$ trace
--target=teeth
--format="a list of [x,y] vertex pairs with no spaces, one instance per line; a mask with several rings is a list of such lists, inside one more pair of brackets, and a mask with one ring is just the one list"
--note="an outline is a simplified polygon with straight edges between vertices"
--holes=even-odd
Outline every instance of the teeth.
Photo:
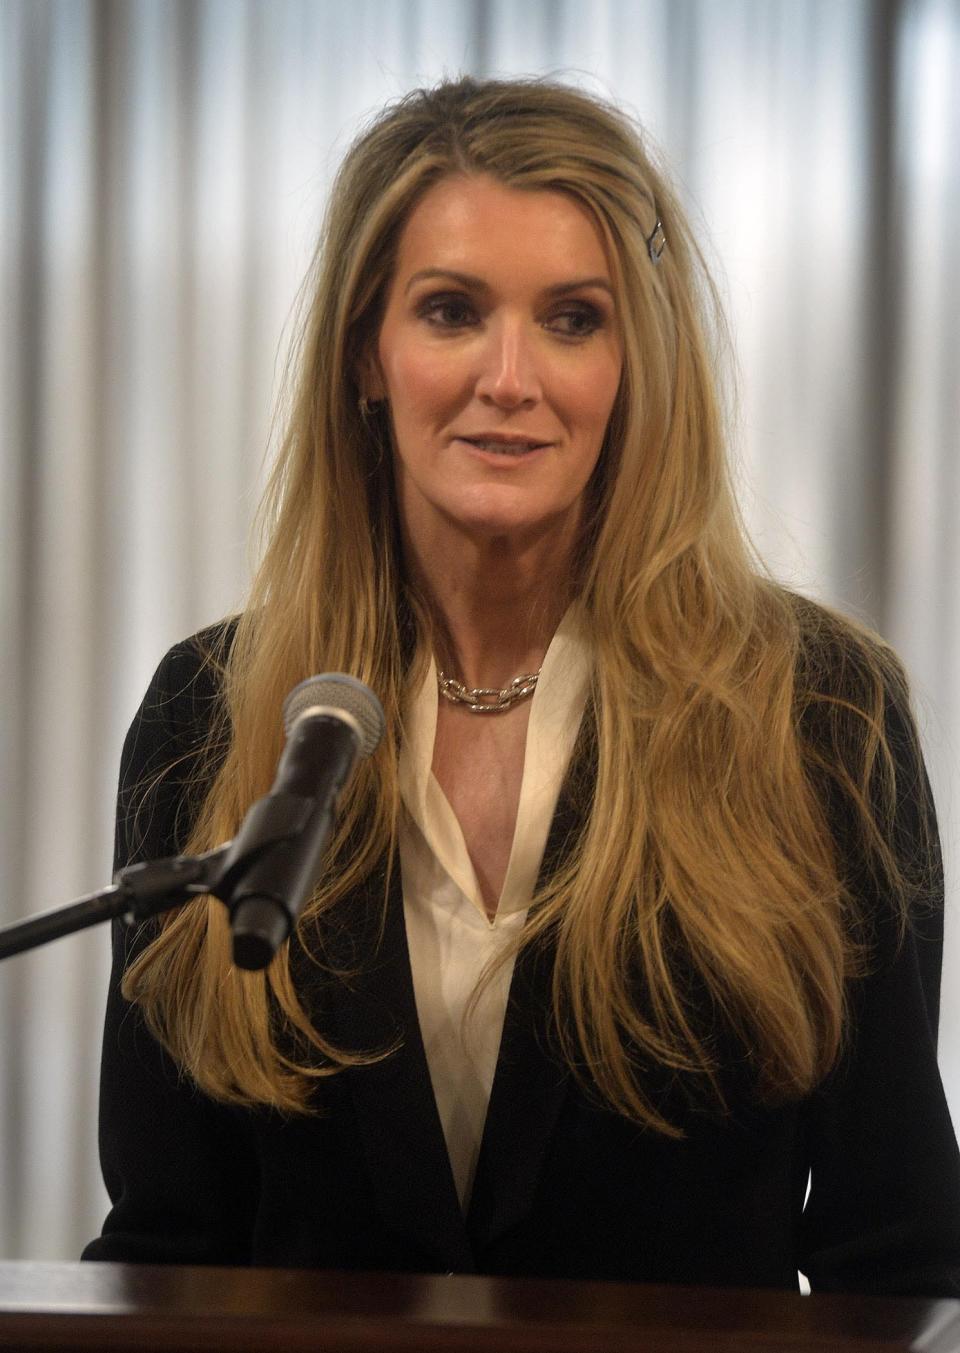
[[532,449],[537,444],[513,443],[507,443],[500,441],[483,441],[476,439],[470,439],[472,445],[485,451],[508,455],[519,456]]

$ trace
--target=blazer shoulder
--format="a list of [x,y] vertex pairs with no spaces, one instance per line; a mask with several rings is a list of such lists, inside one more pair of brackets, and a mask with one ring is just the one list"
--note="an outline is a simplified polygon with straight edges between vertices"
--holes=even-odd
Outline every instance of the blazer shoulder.
[[170,648],[159,663],[128,730],[121,755],[114,867],[182,851],[196,805],[229,743],[229,724],[222,694],[224,670],[236,630],[235,617],[198,632]]

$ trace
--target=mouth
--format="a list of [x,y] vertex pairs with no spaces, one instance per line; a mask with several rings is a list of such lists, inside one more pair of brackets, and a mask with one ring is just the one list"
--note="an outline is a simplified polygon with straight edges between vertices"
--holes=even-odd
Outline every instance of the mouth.
[[526,438],[495,436],[459,436],[455,440],[465,443],[478,451],[501,456],[519,458],[550,445],[552,443]]

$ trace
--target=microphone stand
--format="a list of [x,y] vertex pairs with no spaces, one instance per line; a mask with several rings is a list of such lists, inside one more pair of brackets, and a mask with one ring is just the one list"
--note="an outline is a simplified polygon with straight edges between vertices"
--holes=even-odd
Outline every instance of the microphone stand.
[[[254,971],[266,967],[291,930],[292,916],[280,897],[263,892],[264,878],[270,874],[271,857],[296,843],[307,828],[315,807],[313,799],[286,792],[274,792],[257,801],[250,809],[237,838],[199,856],[177,856],[131,865],[119,870],[114,884],[63,906],[0,929],[0,960],[112,918],[122,917],[129,924],[138,923],[204,894],[217,896],[230,910],[234,964]],[[252,895],[246,885],[251,878],[259,882]]]
[[119,871],[114,885],[83,896],[73,902],[0,929],[0,959],[25,951],[106,920],[122,918],[129,924],[139,923],[153,916],[182,905],[196,896],[212,892],[219,886],[225,858],[230,848],[229,843],[199,857],[177,856],[129,866]]

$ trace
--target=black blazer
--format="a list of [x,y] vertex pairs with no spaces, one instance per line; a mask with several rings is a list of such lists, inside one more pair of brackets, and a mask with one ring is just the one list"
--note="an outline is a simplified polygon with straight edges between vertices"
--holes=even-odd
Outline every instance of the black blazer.
[[[119,980],[136,938],[118,926],[104,1037],[100,1132],[101,1161],[113,1208],[84,1258],[126,1261],[239,1264],[551,1276],[796,1288],[798,1267],[816,1289],[960,1295],[960,1162],[936,1064],[935,1047],[942,899],[899,946],[879,898],[869,899],[877,930],[874,970],[851,990],[851,1032],[844,1058],[817,1091],[801,1102],[772,1108],[756,1102],[742,1054],[730,1042],[724,1078],[730,1113],[722,1117],[662,1070],[649,1073],[659,1106],[686,1134],[674,1141],[613,1114],[573,1078],[549,1046],[550,952],[524,951],[516,965],[470,1208],[460,1211],[417,1022],[397,868],[382,934],[383,872],[337,906],[323,938],[331,961],[356,975],[332,981],[292,942],[291,958],[298,987],[316,1024],[348,1048],[400,1048],[382,1061],[319,1080],[315,1116],[303,1118],[215,1104],[181,1075],[119,993]],[[171,651],[160,665],[124,745],[118,819],[117,864],[173,853],[185,840],[184,799],[217,691],[191,640]],[[897,834],[905,849],[917,836],[918,815],[933,812],[909,717],[893,707],[889,724],[903,779]],[[568,797],[562,793],[545,855],[548,869],[577,821]],[[168,772],[143,803],[143,786],[160,769]],[[844,841],[844,810],[833,808],[838,840]]]

